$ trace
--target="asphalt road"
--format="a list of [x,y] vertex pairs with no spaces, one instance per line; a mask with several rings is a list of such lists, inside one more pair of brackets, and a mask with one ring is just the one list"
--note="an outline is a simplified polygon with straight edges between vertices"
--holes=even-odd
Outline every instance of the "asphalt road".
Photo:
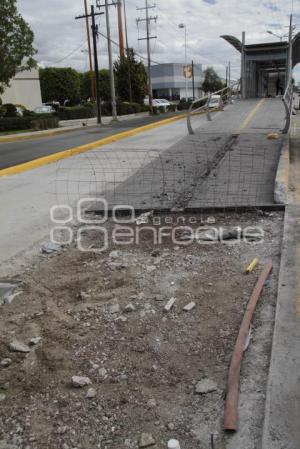
[[149,124],[160,121],[173,116],[181,114],[180,113],[171,113],[160,116],[133,118],[108,125],[85,127],[58,135],[47,137],[35,138],[31,140],[27,140],[8,143],[0,143],[0,170],[24,163],[46,156],[76,147],[82,145],[90,143],[115,134],[121,132],[126,131]]

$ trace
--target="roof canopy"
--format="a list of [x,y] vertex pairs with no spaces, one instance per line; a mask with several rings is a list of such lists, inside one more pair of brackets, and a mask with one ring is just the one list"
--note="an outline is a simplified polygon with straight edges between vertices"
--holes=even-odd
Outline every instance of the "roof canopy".
[[[245,45],[246,53],[250,53],[254,51],[264,53],[264,51],[268,52],[273,51],[277,51],[288,52],[288,42],[274,42]],[[300,62],[300,32],[293,39],[292,44],[293,48],[292,57],[292,63],[293,67]],[[233,46],[237,51],[242,52],[242,42],[237,38],[233,36],[229,35],[222,35],[221,37]]]

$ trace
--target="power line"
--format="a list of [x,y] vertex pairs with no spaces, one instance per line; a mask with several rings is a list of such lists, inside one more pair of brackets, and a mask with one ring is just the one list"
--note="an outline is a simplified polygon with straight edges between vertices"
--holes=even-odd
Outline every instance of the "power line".
[[78,51],[85,45],[86,45],[87,41],[87,39],[85,42],[78,47],[73,50],[67,55],[59,60],[54,62],[54,64],[57,64],[67,59],[77,52]]

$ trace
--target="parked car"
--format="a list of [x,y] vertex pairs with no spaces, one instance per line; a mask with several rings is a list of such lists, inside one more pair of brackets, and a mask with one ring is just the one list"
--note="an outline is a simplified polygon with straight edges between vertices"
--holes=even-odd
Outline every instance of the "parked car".
[[211,108],[216,108],[220,107],[221,103],[221,96],[219,95],[212,95],[208,103],[208,107]]
[[170,102],[168,100],[164,99],[158,99],[158,100],[162,105],[167,107],[167,108],[171,106]]
[[55,110],[52,106],[42,105],[44,106],[36,107],[34,110],[35,113],[40,114],[50,114],[55,112]]

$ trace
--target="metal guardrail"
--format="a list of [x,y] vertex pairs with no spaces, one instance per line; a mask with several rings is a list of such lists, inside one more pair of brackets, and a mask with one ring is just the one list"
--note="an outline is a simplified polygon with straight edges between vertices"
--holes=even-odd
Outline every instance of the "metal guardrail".
[[[219,110],[223,110],[224,104],[225,102],[232,103],[233,89],[236,88],[238,93],[239,82],[231,87],[226,87],[218,91],[211,93],[208,95],[192,102],[190,107],[188,111],[187,120],[187,125],[189,134],[193,136],[194,132],[191,122],[191,117],[201,111],[206,111],[207,119],[208,121],[212,121],[212,117],[211,113]],[[211,98],[216,95],[220,95],[220,103],[219,107],[215,108],[210,108],[210,102]],[[194,106],[198,103],[202,103],[204,102],[206,103],[198,108],[194,109]]]
[[290,128],[291,124],[291,118],[293,110],[293,102],[294,86],[293,81],[291,78],[282,99],[285,109],[286,112],[285,125],[282,131],[283,134],[287,134]]

